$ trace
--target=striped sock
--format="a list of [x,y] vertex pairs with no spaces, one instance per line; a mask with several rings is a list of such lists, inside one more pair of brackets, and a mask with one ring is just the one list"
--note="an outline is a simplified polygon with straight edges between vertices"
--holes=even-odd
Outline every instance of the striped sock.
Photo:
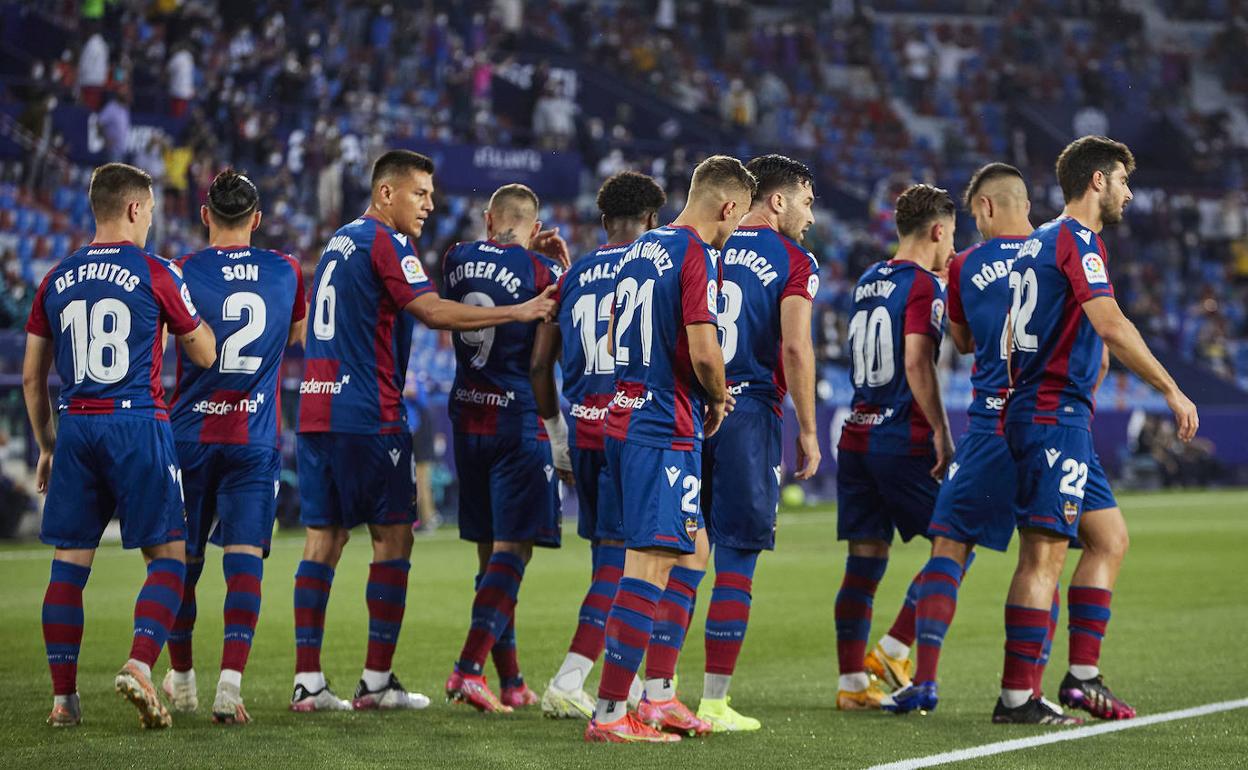
[[1005,608],[1005,629],[1006,633],[1004,669],[1001,688],[1008,690],[1032,692],[1034,687],[1036,672],[1048,627],[1050,608],[1040,609],[1007,604]]
[[887,634],[902,645],[908,647],[914,644],[916,636],[917,603],[919,596],[919,587],[923,574],[922,569],[912,581],[907,590],[903,604]]
[[515,618],[513,609],[513,614],[503,634],[498,637],[491,649],[491,655],[498,674],[500,686],[504,688],[519,688],[524,686],[524,680],[519,667],[515,629]]
[[391,671],[393,658],[404,615],[410,567],[410,561],[405,558],[370,563],[368,581],[366,587],[366,602],[369,616],[367,653],[364,666],[366,670],[383,673]]
[[1055,588],[1049,618],[1048,628],[1039,662],[1036,668],[1036,674],[1033,692],[1038,697],[1042,696],[1043,691],[1042,682],[1045,670],[1049,661],[1053,642],[1060,615],[1061,599],[1061,588],[1059,583]]
[[[717,546],[714,554],[716,574],[705,626],[705,674],[729,677],[733,674],[747,628],[752,598],[752,580],[760,552],[756,550],[747,550]],[[724,695],[714,695],[719,699]]]
[[226,587],[224,607],[224,641],[221,659],[221,669],[242,673],[247,663],[261,606],[261,585],[263,573],[263,561],[261,557],[243,553],[226,553],[223,557],[223,571]]
[[147,577],[135,603],[134,616],[134,636],[129,658],[150,666],[154,664],[165,643],[177,615],[182,596],[186,571],[185,562],[175,559],[159,558],[151,560],[147,569]]
[[525,567],[523,559],[515,554],[504,552],[495,552],[490,557],[473,602],[470,628],[455,669],[462,675],[482,676],[485,660],[496,640],[511,622]]
[[316,673],[322,671],[320,657],[324,633],[325,615],[334,576],[334,569],[326,564],[303,559],[298,566],[295,578],[294,597],[296,660],[296,673]]
[[83,634],[84,617],[82,594],[91,571],[90,567],[86,567],[55,559],[51,562],[51,573],[42,608],[42,625],[48,663],[52,679],[54,695],[71,695],[76,692],[77,663]]
[[864,672],[864,660],[872,616],[873,600],[879,582],[886,570],[888,558],[863,557],[850,555],[847,559],[845,575],[835,602],[835,617],[839,670],[842,675]]
[[706,572],[678,566],[672,568],[666,587],[656,608],[646,660],[645,679],[672,679],[695,604],[697,587]]
[[578,625],[568,651],[594,661],[601,655],[605,642],[605,632],[607,620],[623,572],[626,550],[623,546],[599,545],[595,547],[595,564],[591,585],[581,605],[578,617]]
[[204,561],[200,560],[187,562],[182,598],[176,619],[167,641],[168,652],[171,666],[175,671],[185,672],[193,669],[192,641],[194,626],[197,618],[196,587],[204,568]]
[[945,557],[933,557],[927,563],[916,580],[919,584],[916,612],[917,663],[914,681],[918,683],[935,682],[939,658],[944,640],[956,610],[957,596],[964,570],[955,560]]
[[637,578],[622,578],[606,624],[604,661],[598,696],[602,701],[617,702],[626,701],[632,681],[650,642],[657,606],[664,591],[657,586]]
[[1102,641],[1110,618],[1110,607],[1112,592],[1106,589],[1071,585],[1068,590],[1068,629],[1070,634],[1069,649],[1069,662],[1071,666],[1098,666]]

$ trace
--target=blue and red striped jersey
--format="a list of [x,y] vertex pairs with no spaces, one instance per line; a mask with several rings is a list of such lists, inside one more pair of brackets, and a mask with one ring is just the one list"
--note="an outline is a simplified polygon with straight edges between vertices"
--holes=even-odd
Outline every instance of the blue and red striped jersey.
[[913,398],[905,372],[905,335],[926,334],[935,339],[937,356],[945,325],[945,288],[937,276],[909,260],[890,260],[875,264],[866,270],[854,289],[853,304],[848,336],[851,350],[851,377],[854,389],[852,409],[843,427],[839,449],[851,451],[922,456],[934,452],[932,427]]
[[412,300],[433,289],[409,238],[368,215],[344,225],[330,239],[319,260],[313,283],[303,379],[300,385],[299,432],[335,432],[365,434],[408,432],[401,394],[410,351],[414,318],[403,310]]
[[975,342],[974,365],[971,376],[973,395],[968,411],[970,432],[999,432],[1001,415],[1009,391],[1008,353],[1005,331],[1010,299],[1009,276],[1010,268],[1027,236],[993,238],[975,245],[956,256],[949,266],[948,315],[950,320],[968,327]]
[[[457,365],[448,410],[454,430],[461,433],[526,437],[544,436],[529,379],[529,364],[538,321],[524,323],[513,322],[475,331],[454,333],[453,338]],[[517,244],[502,245],[489,240],[454,244],[443,258],[441,294],[444,298],[470,305],[489,307],[512,305],[528,301],[556,282],[561,271],[556,263]]]
[[759,399],[769,404],[776,414],[780,414],[786,388],[781,351],[782,342],[780,306],[785,297],[796,296],[812,301],[818,290],[818,266],[813,254],[769,226],[740,227],[727,241],[721,259],[723,283],[720,292],[718,323],[729,389],[733,396]]
[[1094,409],[1093,395],[1102,359],[1103,342],[1082,310],[1082,304],[1096,297],[1114,297],[1114,291],[1107,272],[1107,252],[1100,236],[1070,217],[1060,217],[1038,228],[1020,249],[1009,278],[1012,291],[1013,347],[1010,364],[1014,390],[1007,404],[1006,421],[1065,425],[1088,428]]
[[665,449],[690,450],[701,449],[705,394],[694,373],[691,363],[686,325],[701,323],[716,324],[718,297],[717,253],[690,227],[671,225],[646,232],[615,263],[614,314],[616,392],[609,405],[606,434],[612,438]]
[[280,367],[291,325],[305,317],[306,307],[302,275],[298,262],[288,255],[251,246],[221,248],[210,247],[177,260],[194,301],[216,335],[217,363],[209,370],[192,365],[183,350],[179,349],[177,386],[172,399],[171,418],[175,440],[202,443],[276,446],[278,442]]
[[608,330],[612,309],[615,264],[630,244],[611,244],[600,247],[574,262],[560,280],[557,296],[559,303],[558,321],[562,343],[561,367],[563,396],[571,403],[570,414],[574,422],[569,435],[569,446],[589,450],[602,450],[607,407],[615,393],[615,375],[614,360],[609,350]]
[[58,401],[58,411],[75,414],[109,414],[117,412],[168,419],[161,376],[166,325],[175,336],[190,333],[201,321],[177,267],[128,242],[91,244],[79,249],[50,270],[38,289],[26,326],[26,332],[53,340],[56,370],[62,383]]

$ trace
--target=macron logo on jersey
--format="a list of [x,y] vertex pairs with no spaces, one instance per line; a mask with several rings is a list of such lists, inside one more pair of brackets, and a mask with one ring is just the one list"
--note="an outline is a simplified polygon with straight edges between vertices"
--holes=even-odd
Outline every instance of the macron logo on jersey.
[[1080,230],[1075,233],[1084,241],[1085,245],[1091,245],[1091,232],[1086,229]]
[[399,461],[401,457],[401,450],[396,448],[389,450],[388,454],[394,466],[397,467]]
[[680,469],[675,466],[670,466],[664,469],[669,482],[669,486],[674,486],[680,475]]
[[1046,459],[1050,468],[1054,467],[1055,463],[1061,457],[1061,452],[1055,448],[1050,448],[1045,450]]

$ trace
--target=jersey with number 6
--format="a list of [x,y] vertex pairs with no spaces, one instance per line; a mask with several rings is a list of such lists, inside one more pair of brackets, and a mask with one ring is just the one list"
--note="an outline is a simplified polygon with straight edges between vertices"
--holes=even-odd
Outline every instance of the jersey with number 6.
[[196,329],[201,320],[176,267],[130,243],[94,243],[79,249],[49,271],[36,293],[25,331],[54,341],[55,367],[62,383],[57,408],[62,414],[135,414],[168,420],[161,375],[166,326],[173,335],[184,335]]
[[787,390],[780,351],[782,339],[780,304],[786,297],[795,296],[812,301],[818,290],[818,265],[812,254],[770,226],[740,227],[726,242],[721,259],[723,282],[720,291],[718,323],[729,389],[733,396],[762,399],[778,415]]
[[1106,268],[1106,249],[1099,235],[1070,217],[1060,217],[1038,228],[1022,246],[1010,274],[1013,345],[1010,365],[1014,389],[1007,406],[1006,422],[1064,425],[1089,428],[1094,407],[1093,395],[1102,359],[1103,343],[1081,306],[1093,298],[1115,296]]
[[556,298],[559,302],[558,322],[562,341],[561,367],[563,396],[570,402],[574,426],[569,436],[570,447],[588,450],[603,450],[607,406],[615,392],[614,360],[609,350],[608,330],[612,306],[615,262],[628,250],[629,243],[605,245],[575,261],[560,279]]
[[408,432],[401,394],[410,351],[414,318],[403,310],[415,298],[433,289],[408,237],[367,215],[343,226],[332,237],[321,255],[312,285],[304,376],[300,386],[299,433],[330,432],[361,434],[387,434]]
[[606,434],[612,438],[663,449],[700,450],[703,437],[704,392],[692,369],[686,325],[716,322],[718,299],[717,253],[690,227],[671,225],[646,232],[618,259],[615,270],[614,313],[616,392],[609,406]]
[[273,447],[278,444],[279,370],[291,325],[307,315],[302,277],[298,262],[288,255],[254,247],[244,246],[224,249],[209,247],[176,261],[203,317],[215,332],[218,351],[217,362],[209,369],[198,368],[179,348],[177,385],[172,400],[171,417],[175,440],[219,444],[253,444]]
[[[461,433],[531,438],[543,433],[529,379],[529,366],[537,322],[513,322],[475,331],[455,333],[453,337],[457,365],[448,410],[455,431]],[[502,245],[489,240],[454,244],[443,258],[441,294],[444,298],[474,306],[491,307],[519,304],[532,299],[558,280],[560,269],[556,263],[517,244]]]
[[852,410],[844,425],[839,449],[850,451],[921,456],[933,453],[932,428],[914,399],[905,372],[905,335],[926,334],[933,338],[937,356],[945,325],[945,289],[938,277],[910,260],[891,260],[874,264],[865,271],[855,287],[848,335],[851,352],[851,377],[854,389]]

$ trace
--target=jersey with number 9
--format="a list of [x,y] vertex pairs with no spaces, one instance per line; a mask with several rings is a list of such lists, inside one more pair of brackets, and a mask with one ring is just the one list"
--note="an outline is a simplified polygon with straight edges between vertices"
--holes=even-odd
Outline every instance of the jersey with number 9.
[[172,399],[171,418],[176,440],[202,443],[278,445],[277,415],[280,366],[290,326],[307,315],[302,276],[297,260],[278,252],[246,246],[223,249],[210,247],[177,260],[187,286],[202,315],[216,335],[218,361],[208,370],[193,365],[179,349],[177,386]]
[[617,439],[663,449],[701,450],[705,395],[692,369],[686,326],[698,323],[716,324],[719,295],[717,254],[692,228],[674,225],[655,229],[641,236],[618,260],[615,271],[614,314],[616,393],[609,406],[606,434]]
[[168,419],[160,373],[166,325],[175,336],[192,332],[201,321],[177,268],[128,242],[88,245],[71,254],[48,273],[37,291],[26,327],[27,332],[53,340],[56,370],[62,382],[57,407],[62,414],[136,414]]
[[848,333],[851,376],[854,392],[851,412],[844,424],[839,449],[851,451],[922,456],[933,452],[932,428],[914,401],[905,372],[905,335],[924,334],[934,338],[937,356],[945,325],[945,288],[937,276],[909,260],[891,260],[874,264],[866,270],[855,286]]

